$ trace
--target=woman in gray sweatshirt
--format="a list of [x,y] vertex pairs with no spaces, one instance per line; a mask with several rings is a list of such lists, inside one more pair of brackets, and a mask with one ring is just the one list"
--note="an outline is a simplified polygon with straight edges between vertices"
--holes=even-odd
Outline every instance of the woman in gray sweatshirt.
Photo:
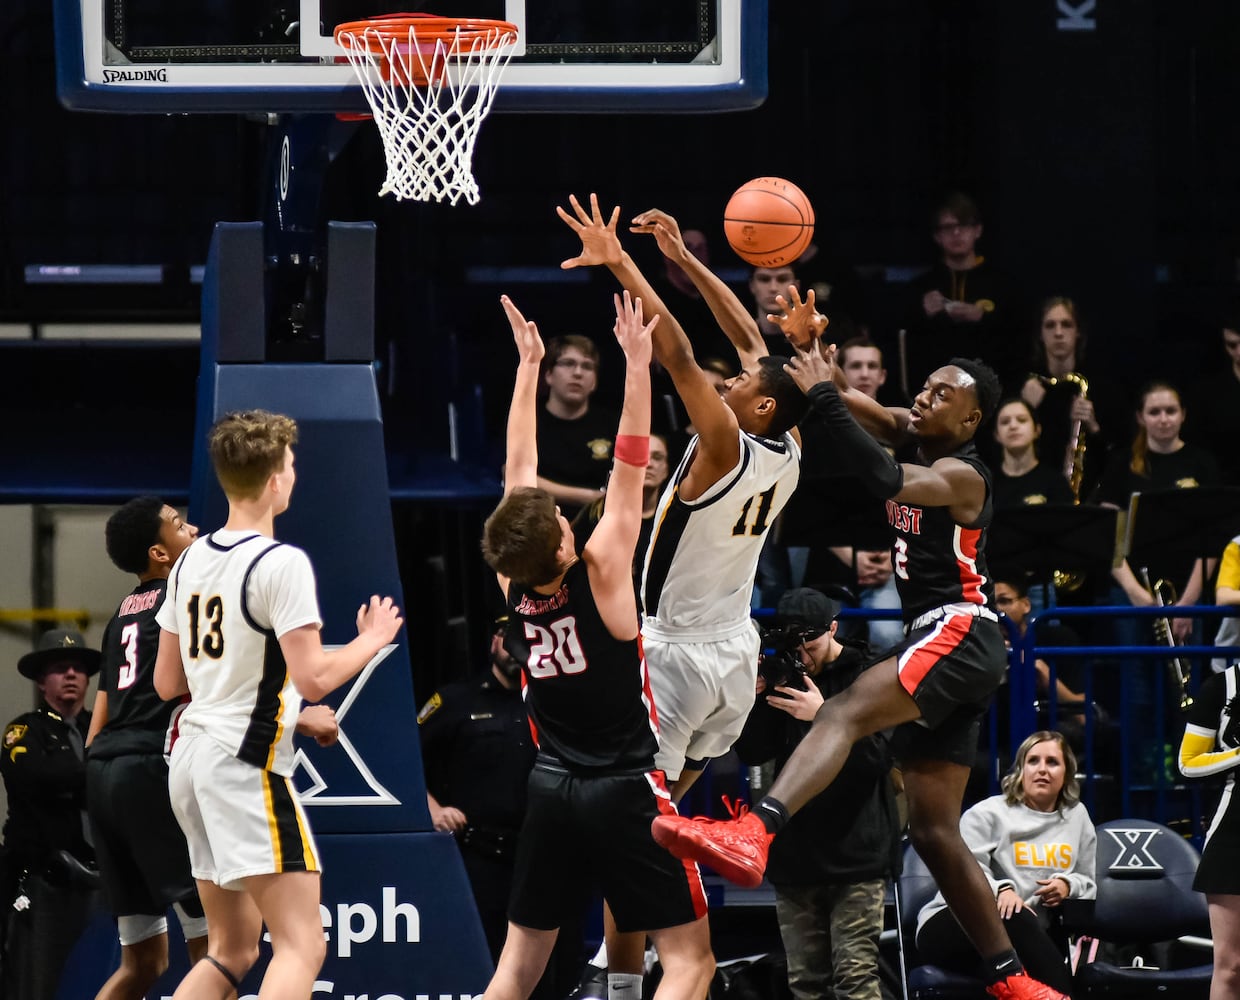
[[[1066,938],[1055,931],[1049,914],[1068,897],[1095,899],[1095,828],[1080,798],[1076,758],[1060,732],[1039,731],[1024,740],[1002,785],[1003,792],[974,805],[962,815],[960,832],[981,867],[995,895],[998,912],[1029,975],[1066,994],[1072,985],[1066,960]],[[939,893],[919,913],[916,946],[923,961],[964,972],[973,972],[979,959]]]

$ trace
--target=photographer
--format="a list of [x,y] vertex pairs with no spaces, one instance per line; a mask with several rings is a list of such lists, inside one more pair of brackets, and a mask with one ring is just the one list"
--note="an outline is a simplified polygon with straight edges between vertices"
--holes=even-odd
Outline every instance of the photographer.
[[[789,988],[797,1000],[833,996],[840,1000],[879,1000],[878,955],[886,883],[898,868],[900,830],[886,739],[880,733],[855,743],[837,780],[796,814],[773,842],[766,874],[776,890],[777,917],[787,956]],[[849,686],[871,661],[869,645],[837,640],[839,604],[816,590],[803,588],[787,591],[777,604],[776,627],[765,634],[763,646],[775,651],[762,659],[757,687],[759,697],[734,748],[742,761],[753,766],[774,759],[779,770],[808,731],[813,717],[824,702]]]

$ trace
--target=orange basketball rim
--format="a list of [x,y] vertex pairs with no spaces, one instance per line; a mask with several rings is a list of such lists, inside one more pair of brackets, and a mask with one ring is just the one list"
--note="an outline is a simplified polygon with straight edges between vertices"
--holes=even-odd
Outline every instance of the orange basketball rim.
[[347,49],[364,48],[378,58],[384,73],[393,75],[398,83],[426,86],[429,81],[440,81],[448,60],[454,51],[469,52],[477,47],[496,48],[515,40],[518,28],[510,22],[491,19],[446,17],[423,13],[397,13],[339,24],[333,32],[336,43]]

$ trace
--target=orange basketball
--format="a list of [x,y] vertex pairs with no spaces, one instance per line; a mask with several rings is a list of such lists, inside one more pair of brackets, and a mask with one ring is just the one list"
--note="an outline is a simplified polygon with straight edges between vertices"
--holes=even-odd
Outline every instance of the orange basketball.
[[813,207],[801,189],[789,181],[775,177],[760,177],[743,184],[731,197],[725,209],[724,228],[729,244],[739,256],[754,266],[770,268],[783,266],[799,257],[808,247],[813,237],[815,217]]

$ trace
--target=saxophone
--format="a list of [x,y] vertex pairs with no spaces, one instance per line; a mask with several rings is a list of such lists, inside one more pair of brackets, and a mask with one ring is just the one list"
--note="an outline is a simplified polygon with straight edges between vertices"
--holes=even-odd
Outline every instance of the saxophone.
[[[1074,420],[1072,424],[1061,469],[1071,488],[1074,504],[1080,505],[1087,441],[1087,437],[1081,420]],[[1069,372],[1059,377],[1036,375],[1039,381],[1048,387],[1054,387],[1062,383],[1070,383],[1077,386],[1079,398],[1088,399],[1088,381],[1081,373]],[[1056,570],[1053,575],[1055,589],[1070,593],[1080,589],[1086,579],[1084,573]]]
[[[1079,504],[1087,445],[1087,436],[1084,431],[1082,421],[1076,419],[1072,424],[1063,461],[1063,472],[1068,481],[1074,497],[1074,503]],[[1045,386],[1054,387],[1062,383],[1070,383],[1077,386],[1079,399],[1087,400],[1089,388],[1087,379],[1079,373],[1069,372],[1061,376],[1036,376]]]
[[[1184,657],[1174,656],[1166,662],[1180,693],[1180,707],[1182,711],[1188,709],[1194,702],[1188,691],[1191,675],[1191,662]],[[1151,580],[1148,568],[1141,568],[1141,574],[1144,585],[1151,594],[1159,607],[1165,608],[1174,604],[1178,598],[1174,584],[1170,581],[1161,578],[1151,584]],[[1169,617],[1163,616],[1154,619],[1154,634],[1157,643],[1175,650],[1178,645],[1172,632]]]

